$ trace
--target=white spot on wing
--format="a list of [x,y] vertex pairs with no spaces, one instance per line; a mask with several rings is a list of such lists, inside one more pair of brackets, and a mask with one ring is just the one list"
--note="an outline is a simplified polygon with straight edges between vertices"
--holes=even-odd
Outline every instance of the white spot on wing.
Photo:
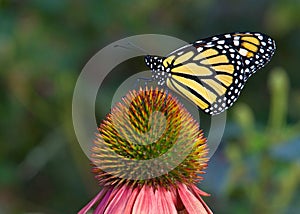
[[242,56],[246,56],[248,52],[246,49],[240,48],[239,52]]
[[201,52],[203,49],[203,47],[198,47],[197,50],[199,52]]

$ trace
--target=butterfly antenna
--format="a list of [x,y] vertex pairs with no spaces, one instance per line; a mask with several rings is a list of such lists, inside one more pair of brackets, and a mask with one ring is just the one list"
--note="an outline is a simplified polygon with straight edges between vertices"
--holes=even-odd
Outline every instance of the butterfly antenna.
[[148,54],[146,50],[138,46],[131,42],[127,42],[127,45],[114,45],[114,47],[118,47],[123,48],[129,50],[136,50],[134,51],[138,50],[142,52],[146,55]]

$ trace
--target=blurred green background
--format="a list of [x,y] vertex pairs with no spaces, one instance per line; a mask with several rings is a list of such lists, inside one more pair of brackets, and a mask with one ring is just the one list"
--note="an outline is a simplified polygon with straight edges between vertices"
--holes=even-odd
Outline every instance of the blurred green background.
[[[238,101],[228,112],[228,118],[224,137],[221,146],[211,160],[204,181],[198,185],[212,195],[204,199],[215,213],[300,213],[300,122],[300,84],[300,61],[300,0],[247,0],[243,1],[231,0],[227,1],[215,0],[144,1],[132,0],[124,1],[40,0],[0,0],[0,213],[74,213],[87,203],[100,189],[91,172],[88,158],[82,152],[75,136],[72,124],[71,109],[72,95],[76,80],[85,63],[99,50],[110,43],[128,36],[139,34],[152,33],[169,35],[191,42],[197,39],[222,33],[236,31],[258,31],[266,33],[276,40],[277,50],[272,60],[266,67],[250,78]],[[108,103],[97,111],[97,118],[102,119],[109,110],[111,95],[118,85],[131,72],[139,72],[140,68],[145,70],[142,58],[132,60],[106,83],[101,103]]]

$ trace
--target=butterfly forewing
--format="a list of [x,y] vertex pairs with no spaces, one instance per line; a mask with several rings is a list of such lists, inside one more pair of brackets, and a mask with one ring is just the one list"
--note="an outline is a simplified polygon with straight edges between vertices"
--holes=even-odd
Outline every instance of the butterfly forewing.
[[201,40],[196,41],[192,44],[196,47],[206,46],[211,45],[217,47],[215,48],[223,49],[229,46],[233,48],[237,52],[240,57],[242,57],[244,73],[245,73],[245,81],[254,73],[268,62],[269,62],[274,53],[275,49],[276,49],[274,40],[268,36],[264,34],[256,32],[244,32],[240,33],[236,32],[237,33],[224,34],[216,36]]

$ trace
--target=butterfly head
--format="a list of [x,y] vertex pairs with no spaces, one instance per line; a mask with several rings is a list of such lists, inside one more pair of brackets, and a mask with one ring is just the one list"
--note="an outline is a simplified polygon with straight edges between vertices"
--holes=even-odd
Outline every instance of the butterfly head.
[[152,79],[157,81],[158,85],[164,85],[166,82],[166,77],[167,79],[170,75],[167,70],[163,64],[164,57],[150,55],[146,55],[148,56],[145,56],[145,62],[147,66],[151,69],[152,73]]
[[162,70],[163,68],[162,64],[163,60],[163,58],[158,56],[148,55],[146,56],[145,57],[145,62],[148,67],[152,70]]

